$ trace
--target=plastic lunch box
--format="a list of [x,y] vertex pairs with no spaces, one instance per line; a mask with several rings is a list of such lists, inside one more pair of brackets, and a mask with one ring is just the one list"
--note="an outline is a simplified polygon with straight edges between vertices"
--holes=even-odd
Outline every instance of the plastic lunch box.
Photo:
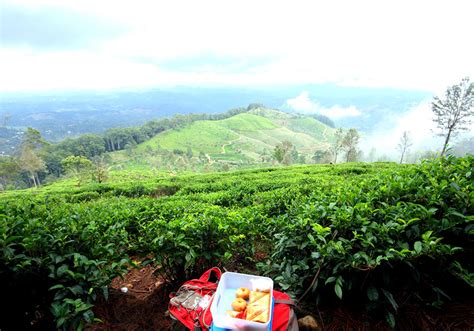
[[267,323],[254,322],[230,317],[226,312],[227,310],[231,310],[231,304],[235,297],[236,290],[240,287],[246,287],[253,290],[253,282],[256,280],[263,282],[270,288],[270,295],[273,299],[273,280],[267,277],[258,276],[231,272],[224,272],[221,277],[212,303],[210,308],[213,319],[214,330],[224,329],[254,331],[267,331],[272,320],[273,316],[273,309],[270,309],[269,320]]

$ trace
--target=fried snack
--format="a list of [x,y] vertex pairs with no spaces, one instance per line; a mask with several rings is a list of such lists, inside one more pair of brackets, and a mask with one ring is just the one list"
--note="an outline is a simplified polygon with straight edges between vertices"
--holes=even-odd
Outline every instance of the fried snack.
[[258,291],[250,291],[249,298],[249,303],[251,303],[260,300],[262,297],[267,296],[269,297],[269,293],[268,292]]
[[232,307],[234,311],[240,312],[245,310],[247,305],[247,302],[241,298],[236,298],[232,303]]
[[264,292],[250,291],[249,302],[247,308],[246,320],[256,322],[264,323],[268,322],[269,318],[270,310],[270,303],[271,299],[270,297],[270,293]]
[[240,288],[238,288],[236,292],[236,296],[237,298],[241,298],[245,300],[249,299],[250,291],[248,288],[242,287]]

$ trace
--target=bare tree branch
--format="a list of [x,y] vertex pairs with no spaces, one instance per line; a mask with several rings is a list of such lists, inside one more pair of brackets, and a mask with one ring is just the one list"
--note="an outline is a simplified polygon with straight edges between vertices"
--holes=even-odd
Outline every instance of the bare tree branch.
[[470,83],[468,76],[459,83],[448,88],[445,93],[445,98],[434,97],[432,104],[432,110],[435,115],[434,121],[440,131],[439,135],[445,137],[445,139],[441,154],[442,156],[445,154],[450,138],[456,135],[459,131],[466,130],[468,125],[472,124],[472,118],[474,115],[474,83]]

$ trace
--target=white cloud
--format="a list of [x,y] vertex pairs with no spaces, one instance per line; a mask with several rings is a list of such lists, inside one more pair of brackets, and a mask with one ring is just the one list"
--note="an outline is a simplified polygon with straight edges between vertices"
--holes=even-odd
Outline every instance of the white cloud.
[[296,97],[292,99],[288,99],[286,103],[290,108],[300,113],[315,113],[323,115],[329,117],[333,119],[339,119],[345,117],[351,117],[360,116],[361,112],[354,106],[345,107],[338,105],[334,105],[330,107],[323,107],[318,103],[311,100],[307,91],[303,91]]
[[[404,131],[408,131],[412,144],[411,151],[424,150],[436,150],[440,151],[444,141],[443,138],[436,135],[439,131],[434,120],[434,115],[431,108],[431,102],[425,101],[415,106],[405,113],[400,115],[395,115],[391,118],[387,118],[378,128],[374,128],[371,132],[363,137],[361,147],[367,152],[374,147],[380,154],[393,155],[398,155],[397,146],[399,143]],[[458,139],[471,136],[474,132],[474,123],[472,123],[467,131],[461,131],[451,137],[450,145],[455,144]]]
[[[117,85],[117,76],[129,85],[140,87],[156,84],[190,83],[197,84],[279,84],[327,82],[355,86],[418,88],[438,91],[468,75],[474,78],[474,49],[469,41],[474,27],[472,16],[472,2],[468,0],[440,1],[410,1],[406,0],[380,1],[366,0],[356,1],[256,1],[244,0],[232,3],[214,0],[190,1],[131,1],[19,0],[6,0],[5,3],[19,4],[32,10],[41,7],[63,7],[123,24],[127,31],[120,36],[102,41],[84,57],[85,50],[78,50],[76,55],[65,52],[47,52],[34,49],[20,57],[9,57],[5,67],[18,68],[1,74],[1,89],[13,88],[8,82],[16,79],[15,89],[41,89],[46,86],[59,87],[69,86],[88,87],[98,82],[104,87]],[[251,62],[253,58],[270,59],[256,68],[247,68],[233,74],[209,68],[204,77],[191,69],[167,68],[166,64],[160,65],[160,61],[198,56],[211,53],[213,57],[240,57]],[[86,81],[81,69],[67,71],[69,75],[59,79],[55,62],[68,63],[71,56],[84,58],[80,67],[97,68]],[[31,69],[32,65],[39,62],[48,67],[24,72],[21,82],[12,75],[23,67]],[[156,64],[145,67],[135,60],[140,57],[155,59]],[[40,79],[35,75],[42,70],[49,73]],[[2,48],[2,52],[20,51]]]
[[398,115],[388,118],[376,128],[362,138],[361,148],[367,153],[374,147],[379,155],[391,156],[395,161],[400,156],[397,147],[404,132],[408,132],[412,145],[410,148],[411,152],[419,150],[439,150],[442,144],[442,139],[436,136],[436,125],[433,121],[433,113],[431,109],[431,102],[425,101],[412,108],[404,114]]

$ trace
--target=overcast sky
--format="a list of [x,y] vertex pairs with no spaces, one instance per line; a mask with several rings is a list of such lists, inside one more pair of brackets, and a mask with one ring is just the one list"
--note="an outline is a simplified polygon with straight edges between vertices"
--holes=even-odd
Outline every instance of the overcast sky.
[[473,17],[474,1],[380,1],[227,1],[174,1],[0,0],[1,23],[0,91],[17,91],[63,89],[104,89],[124,87],[141,87],[183,85],[257,85],[307,83],[334,83],[340,85],[421,89],[438,92],[466,76],[474,77]]

